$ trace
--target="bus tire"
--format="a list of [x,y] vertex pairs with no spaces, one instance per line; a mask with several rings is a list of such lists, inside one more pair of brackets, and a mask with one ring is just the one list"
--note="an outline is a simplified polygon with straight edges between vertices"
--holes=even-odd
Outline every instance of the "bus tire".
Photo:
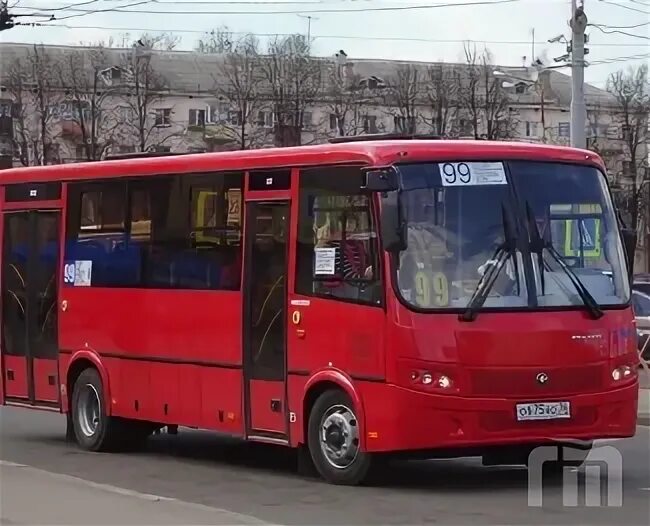
[[93,451],[107,451],[115,448],[120,436],[118,420],[107,415],[104,403],[104,392],[101,378],[97,370],[93,368],[87,368],[81,372],[74,385],[71,406],[71,413],[75,437],[78,445],[84,450]]
[[318,397],[309,415],[308,426],[308,444],[310,453],[315,466],[320,475],[329,483],[340,485],[357,485],[364,481],[368,473],[372,459],[370,454],[363,452],[360,448],[361,439],[358,422],[353,403],[345,393],[339,390],[328,390]]

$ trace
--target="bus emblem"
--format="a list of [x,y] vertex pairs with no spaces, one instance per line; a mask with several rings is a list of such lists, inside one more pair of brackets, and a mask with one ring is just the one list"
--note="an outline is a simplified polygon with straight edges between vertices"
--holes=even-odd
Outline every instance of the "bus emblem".
[[536,379],[539,384],[545,384],[548,382],[549,378],[547,374],[543,372],[540,372],[542,373],[537,374]]

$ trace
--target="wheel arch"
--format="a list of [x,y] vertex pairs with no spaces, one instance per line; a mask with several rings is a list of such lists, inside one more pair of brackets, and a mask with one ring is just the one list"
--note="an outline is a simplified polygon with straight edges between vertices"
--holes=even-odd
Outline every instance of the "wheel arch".
[[69,412],[72,398],[72,392],[75,383],[81,372],[88,368],[95,368],[99,373],[102,383],[104,400],[103,401],[107,416],[112,414],[112,410],[110,385],[108,372],[100,357],[95,352],[88,350],[79,350],[73,354],[68,364],[66,375],[66,398],[63,405],[65,412]]
[[305,385],[304,389],[302,409],[302,424],[301,429],[302,435],[298,442],[302,444],[306,443],[307,439],[309,420],[309,416],[316,401],[321,394],[331,389],[338,389],[348,395],[353,404],[359,426],[360,447],[363,451],[366,445],[365,428],[365,414],[362,400],[354,385],[352,378],[342,371],[335,369],[325,369],[318,372],[311,376]]

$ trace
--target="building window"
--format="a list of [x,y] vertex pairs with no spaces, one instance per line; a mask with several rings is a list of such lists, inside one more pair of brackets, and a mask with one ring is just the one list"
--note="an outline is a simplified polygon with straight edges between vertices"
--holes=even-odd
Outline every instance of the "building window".
[[259,111],[257,119],[257,125],[262,127],[269,128],[273,126],[274,121],[272,112],[268,111]]
[[[66,273],[82,262],[89,286],[183,289],[239,290],[241,278],[241,239],[243,174],[229,173],[212,175],[155,177],[111,183],[71,184],[69,188],[69,204],[67,216]],[[74,284],[74,280],[67,279],[66,284]]]
[[13,105],[13,101],[2,100],[4,101],[0,101],[0,117],[10,117],[14,116],[14,112],[12,112]]
[[525,133],[526,137],[537,137],[538,135],[538,124],[540,123],[530,121],[526,121],[525,124]]
[[474,134],[472,121],[468,119],[459,119],[459,125],[460,135],[463,136],[469,136]]
[[90,151],[90,145],[83,144],[79,144],[75,146],[75,158],[78,160],[84,160],[88,159],[89,154],[93,154],[96,158],[100,152],[101,154],[101,148],[99,144],[95,144],[94,152]]
[[165,127],[171,125],[171,108],[160,108],[155,110],[155,126],[160,127]]
[[243,121],[243,115],[241,111],[231,110],[227,113],[227,123],[233,126],[241,126]]
[[206,121],[206,109],[189,109],[189,126],[204,126]]
[[364,133],[377,133],[378,129],[377,124],[377,117],[373,115],[364,115],[363,118],[363,129]]
[[121,145],[116,148],[118,154],[124,154],[135,153],[135,147],[131,145]]
[[150,150],[157,153],[170,153],[171,151],[171,146],[158,144],[159,145],[152,146]]
[[298,226],[296,291],[300,294],[377,305],[381,304],[381,283],[378,262],[378,240],[372,213],[371,196],[363,192],[363,175],[359,168],[349,167],[329,167],[303,170],[300,175],[300,198]]
[[570,137],[570,122],[560,122],[558,125],[558,136],[567,138]]
[[400,115],[396,115],[394,118],[394,128],[396,132],[403,133],[415,133],[417,127],[415,117],[408,117]]
[[515,84],[515,93],[518,94],[522,94],[526,93],[527,87],[528,86],[524,83],[520,83],[522,82]]

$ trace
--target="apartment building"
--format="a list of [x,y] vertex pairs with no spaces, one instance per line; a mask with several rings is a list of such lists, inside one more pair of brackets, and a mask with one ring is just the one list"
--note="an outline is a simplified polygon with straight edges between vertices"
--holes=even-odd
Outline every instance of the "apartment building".
[[[570,133],[570,77],[556,70],[543,71],[533,83],[526,68],[497,68],[477,72],[473,88],[480,94],[485,83],[493,93],[492,100],[480,99],[476,109],[465,103],[472,86],[467,64],[413,63],[392,61],[356,60],[338,57],[312,59],[309,93],[292,93],[288,96],[300,99],[287,116],[279,117],[272,87],[265,89],[263,79],[247,93],[232,93],[232,77],[247,63],[231,64],[226,56],[179,51],[158,51],[130,49],[101,49],[60,46],[36,47],[24,44],[3,44],[0,59],[0,138],[0,151],[13,153],[22,136],[28,135],[30,144],[45,133],[52,144],[47,162],[71,162],[87,158],[89,135],[102,143],[94,148],[104,154],[152,149],[175,152],[260,147],[287,144],[312,144],[335,136],[386,132],[431,133],[454,137],[485,137],[568,144]],[[608,93],[587,84],[586,89],[589,117],[588,129],[589,143],[607,154],[614,175],[623,170],[622,132],[616,118],[617,104]],[[156,79],[138,99],[134,75],[142,60]],[[38,52],[44,78],[17,78],[16,63],[31,64]],[[84,129],[99,110],[102,130],[87,134]],[[33,94],[39,90],[48,92],[40,99]],[[263,56],[256,64],[263,70]],[[16,96],[19,90],[32,96]]]

